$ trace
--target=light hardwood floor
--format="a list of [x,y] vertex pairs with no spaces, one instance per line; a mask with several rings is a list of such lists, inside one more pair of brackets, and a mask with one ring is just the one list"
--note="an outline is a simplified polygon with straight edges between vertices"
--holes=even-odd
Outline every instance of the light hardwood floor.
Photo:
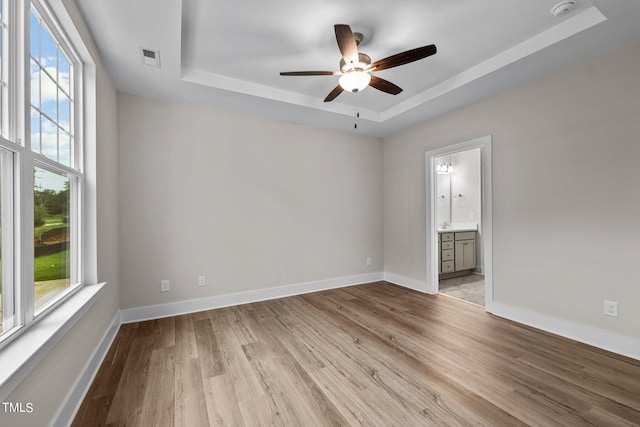
[[245,426],[437,426],[462,425],[513,426],[525,425],[548,426],[640,426],[640,362],[600,350],[486,314],[481,307],[443,296],[429,296],[382,282],[126,325],[121,328],[76,417],[73,426]]

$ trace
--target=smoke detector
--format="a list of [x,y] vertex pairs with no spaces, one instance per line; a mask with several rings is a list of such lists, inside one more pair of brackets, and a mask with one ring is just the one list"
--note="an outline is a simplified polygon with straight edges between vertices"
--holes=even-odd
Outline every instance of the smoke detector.
[[559,17],[563,16],[574,10],[576,6],[576,2],[574,1],[564,1],[560,3],[559,3],[552,8],[551,12],[554,16]]

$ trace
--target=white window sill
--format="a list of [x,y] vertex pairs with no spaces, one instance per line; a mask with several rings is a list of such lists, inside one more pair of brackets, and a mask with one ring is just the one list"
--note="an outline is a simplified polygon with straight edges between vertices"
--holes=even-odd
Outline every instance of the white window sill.
[[102,283],[95,285],[85,285],[67,300],[36,323],[0,351],[0,402],[5,401],[11,393],[78,321],[96,301],[100,291],[106,283]]

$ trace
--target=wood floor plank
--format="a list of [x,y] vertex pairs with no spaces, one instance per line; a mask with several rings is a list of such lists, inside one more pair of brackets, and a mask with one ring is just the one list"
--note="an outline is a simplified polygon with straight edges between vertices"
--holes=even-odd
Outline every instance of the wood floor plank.
[[426,295],[383,282],[362,285],[155,320],[122,326],[74,421],[73,426],[303,426],[508,426],[529,425],[562,426],[640,426],[640,361],[633,360],[487,314],[479,307],[446,297]]
[[151,336],[145,336],[143,337],[137,337],[132,343],[123,372],[114,395],[108,415],[106,420],[106,424],[121,425],[134,425],[138,424],[138,416],[140,413],[146,383],[149,379],[147,374],[150,362],[151,354],[148,350],[152,346],[155,341],[155,337]]
[[[175,394],[175,406],[174,410],[176,427],[206,426],[210,425],[208,417],[203,381],[201,370],[198,359],[188,359],[175,364],[175,380],[174,384]],[[151,420],[143,420],[148,425],[159,425],[151,423]]]
[[194,331],[202,373],[203,378],[208,378],[226,373],[228,369],[226,366],[222,357],[221,351],[209,318],[205,318],[194,322]]
[[125,366],[130,349],[137,332],[137,325],[122,325],[107,354],[95,379],[92,384],[90,392],[91,396],[98,397],[107,396],[112,397],[115,393]]
[[175,355],[176,359],[176,363],[181,363],[190,359],[194,359],[198,357],[198,353],[196,339],[193,324],[193,316],[189,314],[175,317],[175,344],[176,350]]
[[208,418],[211,426],[233,426],[242,425],[242,415],[241,410],[235,395],[235,390],[233,384],[233,379],[228,373],[216,376],[204,378],[204,387]]
[[149,366],[148,377],[145,387],[141,410],[140,419],[151,424],[149,425],[170,427],[174,426],[175,395],[174,391],[175,381],[175,347],[165,347],[152,350]]
[[260,383],[248,360],[242,348],[242,345],[234,330],[229,323],[227,316],[224,312],[225,308],[220,310],[213,310],[209,312],[210,319],[217,342],[221,349],[221,354],[222,362],[227,368],[234,385],[235,399],[240,403],[245,403],[249,408],[256,407],[264,408],[264,393]]

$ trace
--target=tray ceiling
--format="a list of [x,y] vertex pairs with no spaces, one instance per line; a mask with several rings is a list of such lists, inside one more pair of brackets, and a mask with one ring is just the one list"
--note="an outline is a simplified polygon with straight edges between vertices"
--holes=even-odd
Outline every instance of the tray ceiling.
[[[358,1],[294,0],[246,0],[242,2],[195,0],[114,0],[106,2],[76,0],[90,29],[118,91],[158,98],[171,99],[308,124],[353,131],[354,111],[360,112],[357,131],[372,135],[383,136],[486,97],[593,54],[640,38],[640,6],[633,0],[576,0],[576,10],[558,19],[550,11],[558,0],[482,0],[447,2],[432,0],[407,0],[400,3],[380,0]],[[281,77],[279,71],[318,70],[338,70],[340,57],[333,30],[336,23],[344,23],[365,36],[358,50],[369,55],[374,61],[398,52],[433,43],[439,48],[436,55],[407,65],[379,72],[378,76],[391,81],[404,89],[398,96],[392,96],[370,88],[356,94],[345,92],[330,104],[321,101],[337,84],[338,76]],[[160,51],[161,68],[142,65],[140,47]]]

